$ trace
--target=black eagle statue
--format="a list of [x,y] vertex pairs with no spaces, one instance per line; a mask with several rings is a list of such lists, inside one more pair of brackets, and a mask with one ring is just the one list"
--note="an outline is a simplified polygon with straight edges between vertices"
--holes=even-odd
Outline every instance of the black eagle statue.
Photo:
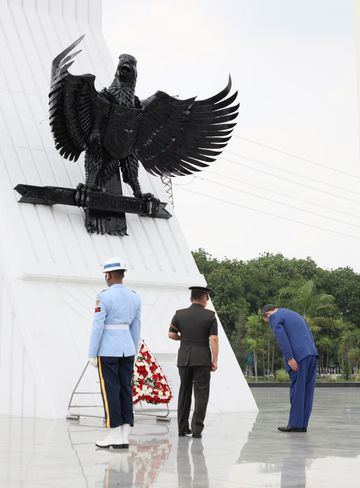
[[132,55],[124,54],[120,55],[114,78],[110,86],[98,92],[94,85],[95,76],[91,74],[73,75],[68,71],[79,51],[69,54],[80,43],[84,36],[82,36],[52,60],[51,85],[49,96],[50,122],[56,148],[63,157],[75,161],[85,151],[85,184],[78,184],[76,195],[77,203],[85,208],[87,232],[122,234],[120,230],[109,224],[109,219],[86,209],[87,194],[89,190],[96,190],[122,193],[119,172],[120,168],[123,181],[131,186],[135,199],[154,198],[150,193],[142,194],[138,178],[139,161],[149,173],[160,176],[165,175],[171,176],[188,175],[203,169],[219,155],[229,140],[238,114],[239,104],[231,105],[237,97],[237,92],[230,96],[231,78],[224,90],[212,97],[204,100],[189,99],[181,100],[159,91],[147,99],[140,101],[135,94],[137,74],[137,61]]

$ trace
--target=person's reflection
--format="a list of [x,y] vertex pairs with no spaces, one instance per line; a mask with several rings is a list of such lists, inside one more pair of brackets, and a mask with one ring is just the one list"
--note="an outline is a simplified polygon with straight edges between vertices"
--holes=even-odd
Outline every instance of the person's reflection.
[[161,439],[154,439],[142,441],[132,441],[128,450],[115,450],[109,451],[110,459],[105,468],[104,475],[103,488],[112,488],[117,487],[126,488],[130,487],[143,488],[149,488],[156,480],[162,466],[168,457],[172,447],[168,437]]
[[306,488],[306,461],[311,458],[311,449],[309,443],[308,436],[300,435],[296,436],[288,436],[288,452],[283,462],[281,474],[281,488]]
[[[207,468],[203,451],[204,451],[203,445],[201,439],[192,440],[187,437],[180,437],[178,442],[177,453],[177,464],[178,486],[180,488],[208,488],[209,484]],[[191,463],[193,466],[193,477],[191,473]]]
[[105,468],[104,473],[103,488],[109,488],[120,487],[129,488],[134,486],[133,483],[134,476],[133,475],[133,467],[130,459],[130,455],[129,451],[125,450],[116,450],[109,452],[110,459]]
[[258,468],[257,476],[262,479],[265,479],[267,473],[276,473],[280,474],[281,479],[280,488],[306,488],[306,466],[311,464],[314,454],[314,437],[312,441],[308,433],[298,433],[282,435],[275,431],[272,426],[271,414],[267,412],[259,412],[255,423],[246,443],[241,451],[238,463],[251,465]]

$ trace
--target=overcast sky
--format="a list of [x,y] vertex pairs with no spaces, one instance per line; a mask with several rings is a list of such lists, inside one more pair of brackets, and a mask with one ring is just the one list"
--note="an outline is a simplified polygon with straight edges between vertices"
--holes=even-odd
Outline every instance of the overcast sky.
[[234,90],[239,92],[240,112],[232,140],[217,161],[195,177],[178,177],[173,179],[176,214],[191,249],[203,248],[218,258],[226,257],[247,260],[265,252],[282,253],[286,256],[300,258],[311,256],[321,267],[332,268],[350,266],[360,273],[360,170],[357,105],[354,0],[211,0],[142,0],[132,1],[103,0],[103,30],[115,63],[120,53],[132,53],[138,60],[137,95],[145,99],[159,89],[183,99],[195,95],[200,99],[208,97],[223,89],[231,72]]

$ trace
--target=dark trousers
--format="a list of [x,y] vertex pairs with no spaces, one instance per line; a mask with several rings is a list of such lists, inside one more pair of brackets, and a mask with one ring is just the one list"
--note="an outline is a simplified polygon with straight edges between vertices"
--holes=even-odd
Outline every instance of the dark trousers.
[[209,488],[208,470],[207,469],[204,453],[203,454],[204,448],[202,442],[192,442],[189,450],[190,439],[185,437],[185,438],[179,440],[177,448],[177,464],[178,484],[178,488]]
[[178,429],[180,434],[187,430],[189,427],[189,417],[191,405],[192,390],[194,385],[195,408],[194,409],[191,425],[191,429],[194,434],[200,434],[204,427],[204,421],[209,397],[210,377],[210,366],[178,366],[181,383],[180,386],[178,401]]
[[291,406],[289,420],[289,425],[302,428],[308,426],[308,424],[312,408],[316,378],[316,373],[317,357],[314,355],[309,355],[299,362],[299,370],[295,372],[291,370],[289,374],[291,382],[290,387],[290,402]]
[[133,425],[134,421],[132,395],[132,387],[131,383],[134,363],[134,356],[124,357],[112,357],[98,356],[98,367],[102,397],[104,406],[106,421],[106,426],[112,428],[127,424]]

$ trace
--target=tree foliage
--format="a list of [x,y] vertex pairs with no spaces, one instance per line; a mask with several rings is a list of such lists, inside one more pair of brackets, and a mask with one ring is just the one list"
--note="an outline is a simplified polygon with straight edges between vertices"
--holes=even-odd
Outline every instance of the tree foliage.
[[282,367],[281,355],[268,326],[262,321],[260,310],[265,303],[273,303],[280,307],[293,309],[305,317],[313,333],[318,350],[321,367],[340,366],[346,374],[360,369],[360,275],[348,268],[325,270],[317,266],[313,259],[288,259],[280,254],[265,254],[255,259],[245,261],[214,258],[203,249],[192,252],[200,271],[205,277],[209,287],[213,290],[212,298],[220,319],[238,360],[243,368],[247,368],[249,353],[254,361],[252,365],[258,374],[267,375]]

